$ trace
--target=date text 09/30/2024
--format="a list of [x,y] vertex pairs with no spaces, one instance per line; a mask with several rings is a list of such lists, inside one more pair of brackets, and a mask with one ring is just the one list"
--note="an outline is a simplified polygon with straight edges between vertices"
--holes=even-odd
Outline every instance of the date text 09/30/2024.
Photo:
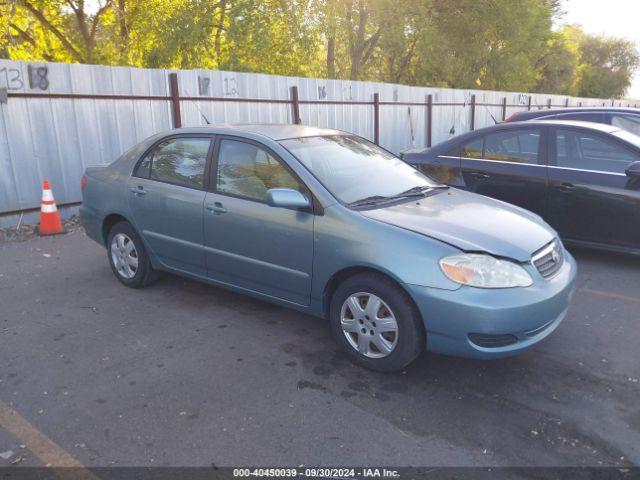
[[237,468],[233,469],[233,478],[254,477],[277,478],[294,478],[298,477],[307,478],[338,478],[342,479],[361,478],[400,478],[400,474],[397,470],[384,468],[374,468],[370,467],[364,468],[312,468],[308,467],[303,469],[293,468]]

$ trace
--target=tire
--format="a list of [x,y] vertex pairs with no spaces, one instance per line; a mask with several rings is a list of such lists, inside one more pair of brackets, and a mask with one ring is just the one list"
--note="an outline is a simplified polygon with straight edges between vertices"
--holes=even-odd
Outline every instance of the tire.
[[107,254],[109,263],[114,274],[119,281],[126,286],[133,288],[140,288],[151,284],[156,281],[160,273],[153,269],[144,245],[139,236],[132,226],[125,220],[114,225],[109,232],[107,243]]
[[[424,350],[426,343],[426,334],[420,313],[409,295],[392,280],[380,274],[366,272],[350,277],[341,283],[334,292],[330,301],[329,317],[332,334],[353,362],[368,369],[381,372],[391,372],[401,370],[415,360]],[[396,327],[394,335],[393,328],[394,320]],[[371,314],[375,311],[375,319]],[[352,310],[356,310],[355,316]]]

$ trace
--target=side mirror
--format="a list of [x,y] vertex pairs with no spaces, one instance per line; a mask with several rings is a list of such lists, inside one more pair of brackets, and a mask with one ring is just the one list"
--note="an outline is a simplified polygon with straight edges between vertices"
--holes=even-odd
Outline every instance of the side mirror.
[[289,188],[273,188],[268,190],[266,198],[267,204],[274,207],[291,208],[297,209],[310,207],[311,204],[308,198],[297,190]]
[[628,166],[625,171],[626,175],[630,177],[634,177],[635,178],[640,177],[640,161],[635,161],[628,165]]

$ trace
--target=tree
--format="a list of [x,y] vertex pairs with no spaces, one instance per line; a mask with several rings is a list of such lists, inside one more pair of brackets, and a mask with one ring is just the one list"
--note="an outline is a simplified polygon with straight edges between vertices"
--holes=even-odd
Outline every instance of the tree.
[[555,31],[547,42],[544,53],[536,63],[536,68],[540,74],[540,78],[535,88],[535,92],[548,93],[554,93],[570,95],[578,95],[578,84],[580,69],[580,56],[579,45],[566,29]]
[[5,50],[15,49],[13,58],[22,58],[32,52],[37,52],[44,60],[74,61],[85,63],[100,63],[104,60],[96,51],[96,42],[103,15],[112,7],[112,0],[102,0],[93,14],[88,14],[84,0],[15,0],[3,8],[3,16],[7,15],[7,32],[4,36],[9,45],[5,46]]
[[324,32],[326,43],[327,73],[330,77],[347,78],[354,80],[366,79],[365,71],[376,49],[383,33],[384,21],[383,15],[392,8],[392,0],[326,0],[319,4],[320,16],[326,26]]
[[637,69],[640,59],[634,45],[630,41],[608,37],[584,35],[580,42],[580,54],[581,70],[578,93],[580,96],[606,98],[619,98],[623,96],[630,85],[633,72]]
[[382,81],[417,85],[556,93],[618,98],[623,95],[639,62],[634,46],[625,40],[589,36],[573,25],[553,30],[552,21],[561,17],[561,0],[414,0],[410,1],[378,0],[6,0],[0,3],[0,56],[20,60],[73,62],[165,68],[205,68],[346,79]]

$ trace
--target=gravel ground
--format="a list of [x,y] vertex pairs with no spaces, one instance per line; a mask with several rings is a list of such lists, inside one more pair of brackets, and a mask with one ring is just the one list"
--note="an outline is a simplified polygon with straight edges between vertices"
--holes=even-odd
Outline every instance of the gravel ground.
[[[37,225],[31,224],[22,224],[19,228],[13,227],[0,228],[0,242],[19,242],[38,237],[37,229]],[[64,230],[68,233],[72,233],[82,229],[79,218],[76,214],[68,219],[62,221]]]

